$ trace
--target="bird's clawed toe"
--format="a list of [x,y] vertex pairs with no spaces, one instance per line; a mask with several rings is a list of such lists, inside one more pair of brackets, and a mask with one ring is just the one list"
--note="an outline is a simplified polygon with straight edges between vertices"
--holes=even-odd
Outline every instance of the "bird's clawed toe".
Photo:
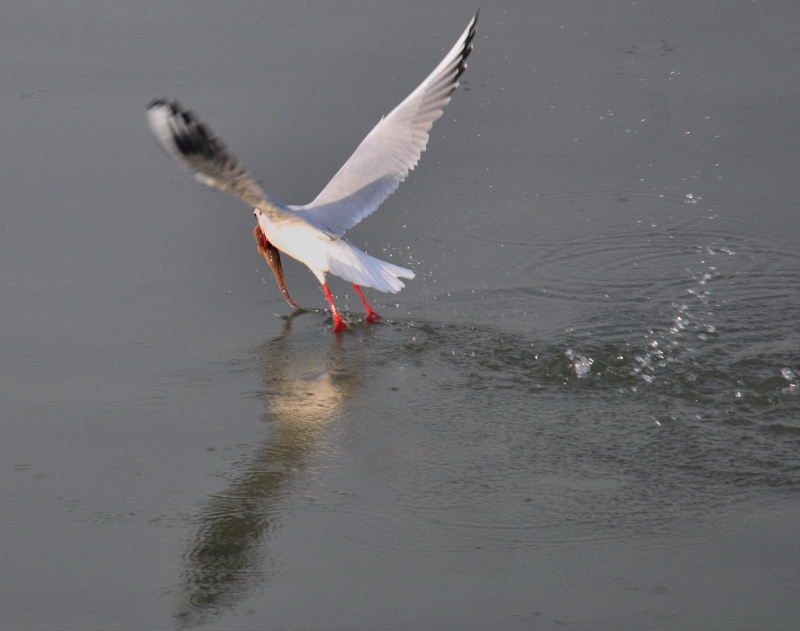
[[334,315],[334,321],[333,332],[337,334],[342,332],[350,328],[345,322],[343,318],[340,313],[336,312]]

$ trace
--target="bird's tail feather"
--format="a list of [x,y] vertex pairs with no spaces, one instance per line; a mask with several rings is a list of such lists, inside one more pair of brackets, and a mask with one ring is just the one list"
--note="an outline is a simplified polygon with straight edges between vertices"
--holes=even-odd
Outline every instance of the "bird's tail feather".
[[387,262],[371,256],[365,253],[346,241],[342,240],[337,247],[328,252],[328,263],[329,271],[347,281],[386,292],[395,293],[404,287],[404,283],[399,278],[413,279],[415,275],[413,271]]

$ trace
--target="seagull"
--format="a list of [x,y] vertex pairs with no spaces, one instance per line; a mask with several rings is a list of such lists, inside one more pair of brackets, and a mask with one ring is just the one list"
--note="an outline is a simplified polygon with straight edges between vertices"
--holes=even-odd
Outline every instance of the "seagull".
[[343,238],[344,233],[375,211],[415,167],[427,145],[432,124],[440,117],[467,66],[466,60],[473,48],[478,16],[477,11],[453,47],[431,73],[366,135],[353,153],[313,201],[304,205],[285,205],[269,197],[219,138],[190,109],[184,109],[178,101],[161,98],[151,102],[147,109],[148,126],[163,150],[204,184],[233,194],[253,208],[257,224],[253,231],[259,250],[271,267],[279,287],[288,303],[298,309],[302,309],[290,296],[285,284],[280,257],[282,252],[305,264],[321,284],[334,320],[333,332],[338,333],[348,328],[334,301],[325,277],[329,272],[351,283],[365,306],[367,322],[377,322],[381,319],[368,302],[360,286],[394,294],[404,287],[403,279],[414,279],[413,271],[371,256]]

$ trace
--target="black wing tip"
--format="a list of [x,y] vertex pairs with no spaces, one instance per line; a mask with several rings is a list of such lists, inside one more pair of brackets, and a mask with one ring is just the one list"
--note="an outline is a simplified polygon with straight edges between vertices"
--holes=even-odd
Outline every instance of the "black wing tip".
[[147,110],[165,107],[169,108],[173,114],[182,109],[180,103],[176,100],[171,101],[163,97],[159,97],[149,102],[147,106]]
[[196,123],[201,124],[192,110],[184,108],[178,100],[171,100],[161,97],[152,100],[147,106],[147,111],[162,108],[167,108],[170,112],[170,116],[180,116],[187,124]]
[[169,100],[165,98],[156,98],[149,103],[147,107],[148,112],[154,109],[165,108],[169,110],[169,123],[168,127],[175,149],[186,158],[202,157],[207,159],[222,158],[235,163],[235,158],[227,152],[222,142],[216,138],[206,124],[199,119],[192,110],[186,109],[176,100]]
[[473,41],[477,32],[477,23],[480,13],[480,9],[477,9],[468,27],[468,31],[459,57],[456,74],[453,80],[455,84],[460,77],[466,70],[468,66],[466,60],[474,49]]
[[166,105],[168,101],[162,97],[160,98],[156,98],[149,102],[147,106],[147,111],[158,107],[162,107]]
[[477,23],[479,19],[480,13],[480,8],[477,8],[469,24],[469,29],[468,34],[466,39],[466,43],[469,44],[476,35],[477,27]]
[[477,31],[477,23],[479,18],[480,12],[479,8],[474,15],[471,21],[469,26],[469,30],[465,39],[464,48],[465,49],[467,56],[472,49],[472,43],[476,35]]

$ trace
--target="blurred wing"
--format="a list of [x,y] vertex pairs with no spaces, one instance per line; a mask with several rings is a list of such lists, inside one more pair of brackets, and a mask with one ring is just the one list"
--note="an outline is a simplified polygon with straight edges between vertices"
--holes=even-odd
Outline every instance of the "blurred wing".
[[458,79],[467,67],[465,61],[472,50],[478,16],[477,12],[457,42],[431,74],[407,97],[374,127],[327,185],[311,203],[301,206],[289,206],[303,217],[339,236],[369,215],[394,191],[416,165],[427,144],[432,124],[442,115],[444,107],[449,103],[451,93],[459,86]]
[[147,118],[150,129],[162,148],[181,165],[194,174],[197,179],[204,183],[235,195],[254,208],[265,201],[265,195],[248,171],[239,164],[235,156],[229,152],[223,142],[214,136],[210,129],[200,121],[191,110],[183,109],[177,101],[170,102],[163,99],[152,101],[147,110]]

